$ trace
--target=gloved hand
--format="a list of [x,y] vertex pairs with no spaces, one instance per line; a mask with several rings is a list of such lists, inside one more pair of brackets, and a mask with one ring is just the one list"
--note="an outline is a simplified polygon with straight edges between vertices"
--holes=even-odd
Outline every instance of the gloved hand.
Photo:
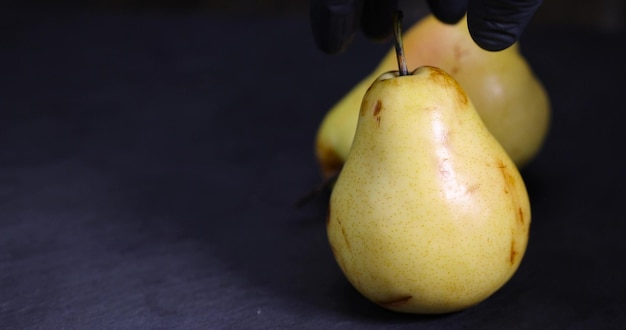
[[[498,51],[508,47],[518,40],[526,26],[543,0],[427,0],[433,15],[443,22],[451,24],[458,22],[467,13],[469,30],[473,39],[481,48],[492,51]],[[318,47],[323,51],[330,54],[340,53],[345,50],[360,27],[367,38],[374,39],[384,39],[391,35],[393,26],[392,21],[394,12],[398,6],[398,0],[310,0],[310,15],[312,31]]]

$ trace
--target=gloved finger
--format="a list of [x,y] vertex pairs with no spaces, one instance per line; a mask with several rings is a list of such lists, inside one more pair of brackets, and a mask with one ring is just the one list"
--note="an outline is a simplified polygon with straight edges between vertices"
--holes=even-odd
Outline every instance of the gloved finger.
[[527,24],[542,3],[542,0],[470,0],[468,8],[468,27],[473,39],[481,48],[492,51],[499,51],[509,47],[519,39]]
[[461,20],[464,16],[467,10],[468,6],[468,0],[426,0],[432,13],[436,18],[445,23],[452,24],[456,23]]
[[320,49],[325,52],[331,54],[339,53],[345,50],[348,45],[352,40],[359,27],[359,21],[361,14],[362,4],[362,0],[310,0],[310,18],[311,26],[315,42]]
[[384,40],[392,34],[393,28],[393,14],[398,8],[398,0],[364,0],[363,8],[361,18],[361,29],[366,37],[375,40]]

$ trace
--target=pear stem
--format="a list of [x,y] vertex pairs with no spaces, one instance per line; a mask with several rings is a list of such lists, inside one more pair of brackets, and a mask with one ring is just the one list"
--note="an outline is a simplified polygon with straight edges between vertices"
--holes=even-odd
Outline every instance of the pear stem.
[[395,11],[393,19],[394,26],[393,30],[395,42],[395,47],[397,58],[399,70],[399,76],[405,76],[409,74],[404,53],[402,37],[402,21],[403,15],[402,11]]

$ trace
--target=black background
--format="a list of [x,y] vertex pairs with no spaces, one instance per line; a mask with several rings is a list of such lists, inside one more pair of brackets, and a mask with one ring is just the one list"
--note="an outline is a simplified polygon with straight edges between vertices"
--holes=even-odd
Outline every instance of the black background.
[[533,212],[529,247],[519,271],[505,287],[476,307],[446,316],[414,316],[388,312],[362,298],[346,281],[333,260],[325,237],[326,194],[298,209],[293,204],[321,180],[313,155],[313,138],[322,117],[330,106],[373,68],[389,45],[375,45],[358,36],[352,48],[340,56],[325,56],[314,47],[306,16],[236,17],[209,12],[181,12],[66,9],[36,6],[4,9],[0,16],[0,328],[6,329],[240,329],[461,328],[506,329],[618,328],[626,322],[626,288],[624,199],[626,195],[625,114],[626,35],[570,25],[531,26],[522,39],[522,50],[549,92],[554,110],[550,135],[539,157],[522,172],[529,190]]

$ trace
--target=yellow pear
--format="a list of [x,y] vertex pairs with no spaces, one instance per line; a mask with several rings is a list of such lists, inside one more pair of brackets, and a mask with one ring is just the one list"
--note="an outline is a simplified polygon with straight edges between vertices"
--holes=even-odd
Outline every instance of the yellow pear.
[[[476,107],[485,125],[501,144],[518,167],[522,167],[537,154],[549,129],[550,107],[547,93],[520,52],[518,44],[499,52],[489,52],[478,47],[470,37],[465,19],[454,25],[443,24],[431,15],[422,19],[408,30],[404,37],[404,48],[410,56],[406,59],[408,67],[414,68],[424,65],[439,67],[453,76],[461,85],[467,93]],[[334,106],[327,113],[318,130],[315,145],[316,155],[324,176],[328,177],[337,171],[342,165],[350,149],[356,128],[359,109],[365,92],[372,82],[385,71],[397,70],[395,51],[390,50],[373,72],[359,83]]]
[[335,259],[350,283],[368,299],[387,309],[410,313],[445,313],[461,310],[479,303],[503,286],[518,269],[527,245],[531,213],[526,189],[517,167],[483,123],[472,102],[458,83],[448,74],[437,68],[424,66],[405,76],[388,72],[375,81],[365,95],[361,106],[353,145],[331,193],[327,227],[327,234]]

